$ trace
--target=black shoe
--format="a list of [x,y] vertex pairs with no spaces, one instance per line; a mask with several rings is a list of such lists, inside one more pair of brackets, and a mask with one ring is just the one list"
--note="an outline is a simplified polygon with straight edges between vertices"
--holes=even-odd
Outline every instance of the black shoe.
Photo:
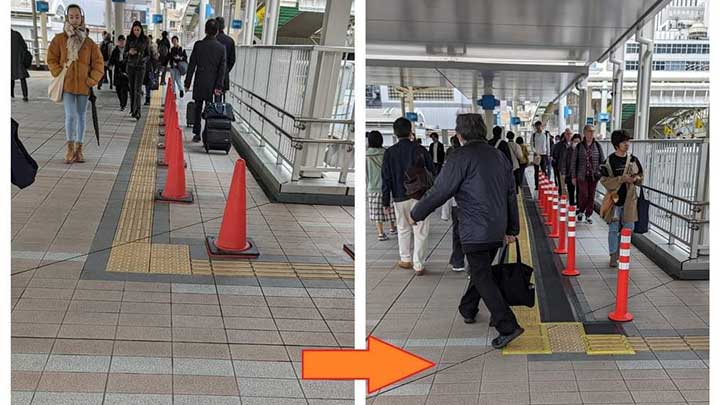
[[144,104],[146,106],[150,105],[150,101],[148,100],[146,100]]
[[201,137],[198,135],[194,135],[192,139],[193,142],[197,142],[196,143],[201,141]]
[[28,102],[30,100],[26,97],[24,97],[23,100],[24,102]]
[[476,322],[476,320],[473,316],[473,318],[464,318],[464,323],[467,324],[472,324]]
[[122,113],[125,109],[125,107],[123,106],[122,107],[121,105],[120,110]]
[[524,331],[523,327],[518,327],[516,330],[509,334],[505,335],[500,335],[494,339],[493,339],[491,343],[493,348],[497,349],[501,349],[508,345],[511,342],[521,335]]

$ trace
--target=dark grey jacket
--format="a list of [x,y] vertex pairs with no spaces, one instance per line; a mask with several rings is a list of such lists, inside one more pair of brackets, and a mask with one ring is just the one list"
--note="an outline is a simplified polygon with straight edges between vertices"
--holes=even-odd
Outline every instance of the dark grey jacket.
[[230,87],[229,78],[229,73],[233,68],[236,60],[235,51],[235,44],[234,40],[223,32],[219,32],[217,36],[217,40],[225,47],[226,53],[226,66],[224,84],[224,90],[228,91]]
[[594,139],[590,147],[587,146],[584,139],[574,148],[570,163],[569,176],[584,179],[586,178],[586,159],[587,153],[591,153],[592,172],[594,177],[593,181],[597,181],[601,178],[600,171],[600,164],[605,161],[605,156],[599,143]]
[[11,30],[11,76],[12,80],[28,78],[29,74],[23,63],[23,56],[26,51],[28,51],[27,45],[24,39],[20,33],[14,30]]
[[[198,101],[203,100],[208,101],[212,101],[213,97],[213,90],[218,89],[223,90],[223,85],[225,76],[226,62],[225,47],[217,40],[215,36],[206,36],[204,39],[195,43],[191,54],[187,72],[185,79],[185,87],[188,89],[193,82],[193,100]],[[193,76],[195,76],[195,80],[193,81]]]
[[455,151],[448,157],[433,186],[415,206],[411,212],[412,219],[417,222],[423,220],[449,199],[454,196],[459,209],[459,231],[462,244],[484,244],[502,242],[505,235],[519,235],[519,222],[517,198],[511,164],[503,153],[484,141],[471,141]]

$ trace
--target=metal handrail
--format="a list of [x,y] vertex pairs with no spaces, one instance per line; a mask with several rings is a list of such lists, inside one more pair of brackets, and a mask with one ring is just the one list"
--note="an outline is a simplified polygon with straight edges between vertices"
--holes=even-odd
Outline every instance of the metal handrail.
[[709,201],[695,201],[672,195],[666,192],[661,191],[646,185],[640,185],[639,187],[665,196],[688,204],[692,206],[705,206],[709,205]]
[[253,98],[257,98],[264,104],[268,105],[279,112],[295,121],[298,119],[292,114],[286,111],[282,108],[277,106],[276,105],[253,92],[234,82],[230,84],[247,93]]

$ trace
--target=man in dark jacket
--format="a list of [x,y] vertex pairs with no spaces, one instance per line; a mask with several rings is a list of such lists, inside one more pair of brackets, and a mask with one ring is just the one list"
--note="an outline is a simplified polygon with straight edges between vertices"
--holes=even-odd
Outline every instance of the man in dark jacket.
[[433,163],[434,167],[433,174],[437,175],[442,167],[445,158],[445,154],[444,145],[439,141],[439,137],[437,133],[433,131],[430,135],[432,142],[429,148]]
[[217,40],[225,47],[226,53],[226,66],[223,91],[228,91],[230,87],[229,82],[229,72],[233,69],[235,62],[235,43],[233,39],[229,36],[224,33],[225,23],[223,17],[215,17],[218,24],[219,32],[217,36]]
[[[422,275],[424,271],[424,265],[427,254],[427,241],[430,229],[429,221],[422,221],[413,225],[410,216],[410,212],[418,200],[407,197],[404,183],[407,170],[416,165],[422,164],[428,172],[432,173],[434,169],[431,158],[427,150],[410,139],[412,128],[411,122],[404,118],[398,118],[393,125],[393,130],[399,141],[385,151],[383,160],[382,175],[382,201],[387,213],[392,208],[390,204],[392,196],[397,222],[398,241],[400,258],[399,267],[407,269],[414,268],[417,275]],[[411,256],[410,248],[414,238],[414,250]]]
[[[186,91],[189,91],[191,83],[193,83],[193,99],[195,103],[195,109],[193,129],[193,142],[199,142],[201,138],[202,122],[201,117],[204,103],[212,102],[214,96],[222,95],[226,63],[225,47],[217,39],[218,27],[216,19],[209,19],[205,25],[206,38],[195,43],[191,54],[184,85]],[[193,82],[193,76],[197,70],[197,76]]]
[[462,247],[467,259],[471,276],[471,282],[458,308],[466,323],[474,323],[480,299],[484,300],[496,328],[500,335],[492,341],[492,347],[499,349],[505,346],[524,332],[492,277],[491,266],[499,248],[503,246],[503,241],[509,244],[515,242],[520,230],[515,182],[510,161],[498,150],[486,142],[486,128],[481,114],[460,114],[456,121],[456,133],[464,145],[445,162],[444,167],[433,186],[413,209],[411,215],[413,222],[421,221],[454,195],[459,211],[459,231]]
[[571,145],[572,131],[568,128],[567,128],[560,139],[553,145],[551,153],[552,159],[552,167],[556,185],[559,185],[561,190],[561,195],[567,195],[568,191],[564,180],[569,171],[567,164],[568,159],[566,155],[572,153],[572,143]]
[[21,34],[17,31],[11,29],[11,76],[12,81],[11,92],[11,97],[14,98],[15,80],[20,80],[23,97],[23,101],[28,102],[28,88],[26,79],[30,77],[24,60],[28,51],[27,45]]

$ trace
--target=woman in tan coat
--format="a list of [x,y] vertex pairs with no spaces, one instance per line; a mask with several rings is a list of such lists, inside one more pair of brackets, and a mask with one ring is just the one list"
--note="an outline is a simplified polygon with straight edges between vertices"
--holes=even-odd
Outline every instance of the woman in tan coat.
[[634,223],[638,220],[637,203],[637,186],[641,185],[643,180],[643,169],[638,159],[629,153],[630,142],[631,138],[625,130],[615,130],[611,135],[611,141],[616,151],[609,155],[600,167],[601,177],[601,183],[609,193],[617,193],[613,206],[604,214],[603,219],[609,224],[608,233],[608,241],[610,258],[609,267],[617,267],[618,252],[621,228],[634,229]]
[[48,49],[47,62],[53,78],[59,76],[67,62],[68,65],[63,86],[63,101],[65,113],[65,124],[67,147],[65,163],[84,162],[83,150],[83,141],[85,126],[85,116],[90,89],[98,84],[104,73],[104,60],[99,48],[87,35],[83,12],[78,5],[73,4],[68,6],[63,33],[55,35]]

